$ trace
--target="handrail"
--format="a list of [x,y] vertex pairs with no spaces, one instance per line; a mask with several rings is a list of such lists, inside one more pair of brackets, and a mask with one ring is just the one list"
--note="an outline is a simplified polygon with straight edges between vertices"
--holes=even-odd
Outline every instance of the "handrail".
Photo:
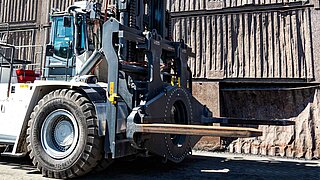
[[[10,60],[9,65],[10,63],[10,72],[8,85],[7,96],[8,98],[10,94],[11,80],[12,82],[13,67],[13,63],[14,55],[16,48],[15,50],[15,46],[9,44],[3,43],[0,42],[0,48],[1,46],[3,47],[11,49],[11,53]],[[1,68],[1,75],[2,77],[2,66]],[[2,60],[3,62],[3,57]],[[0,79],[1,81],[1,78]]]
[[[7,97],[9,97],[10,93],[10,89],[12,82],[12,78],[14,66],[15,67],[22,65],[26,65],[26,63],[30,62],[30,65],[31,63],[33,67],[37,65],[39,65],[39,63],[32,62],[36,59],[40,59],[40,67],[38,68],[41,72],[42,64],[43,46],[39,45],[28,45],[14,46],[14,45],[1,42],[0,43],[0,47],[3,49],[11,49],[11,53],[10,58],[5,56],[6,55],[0,54],[1,58],[1,64],[5,63],[4,62],[4,58],[7,61],[10,68],[10,73],[9,77],[8,88]],[[21,61],[21,62],[14,59],[15,55],[16,55],[16,51],[20,51],[24,49],[25,48],[41,48],[33,50],[35,51],[34,54],[36,56],[30,57],[28,55],[28,57],[33,59],[34,60],[28,61]],[[1,83],[2,76],[2,72],[3,68],[1,65],[0,70],[0,81]],[[40,53],[40,58],[39,56]]]

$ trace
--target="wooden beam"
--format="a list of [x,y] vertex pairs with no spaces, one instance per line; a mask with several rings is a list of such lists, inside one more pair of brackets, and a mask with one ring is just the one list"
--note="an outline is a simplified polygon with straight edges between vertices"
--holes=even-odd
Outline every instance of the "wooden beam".
[[166,134],[179,134],[184,135],[205,136],[227,137],[253,137],[262,136],[262,131],[257,129],[252,128],[234,127],[226,127],[214,126],[194,125],[190,125],[170,124],[135,124],[135,132],[145,133]]

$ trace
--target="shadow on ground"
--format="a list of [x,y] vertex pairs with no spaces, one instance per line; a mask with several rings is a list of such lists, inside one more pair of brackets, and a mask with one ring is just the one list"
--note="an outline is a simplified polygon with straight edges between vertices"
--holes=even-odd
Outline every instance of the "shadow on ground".
[[160,179],[184,179],[182,180],[191,179],[267,179],[282,179],[286,178],[291,179],[320,179],[320,169],[318,162],[310,163],[285,162],[275,161],[252,161],[244,160],[240,157],[231,159],[197,156],[193,156],[188,158],[180,164],[169,163],[165,164],[161,163],[158,159],[152,158],[144,158],[129,162],[116,162],[107,170],[98,174],[91,174],[81,179],[100,179],[106,177],[109,179],[153,179],[151,180]]
[[[230,158],[232,159],[222,158],[197,156],[193,156],[178,164],[169,163],[163,164],[158,158],[141,158],[130,162],[122,161],[117,161],[106,170],[103,172],[94,174],[92,173],[79,179],[141,179],[145,180],[170,179],[184,179],[182,180],[195,179],[284,179],[320,179],[320,171],[319,162],[282,162],[274,160],[262,160],[252,161],[244,160],[241,156]],[[9,166],[13,170],[24,170],[26,175],[39,174],[39,173],[28,158],[17,158],[0,157],[0,165]]]
[[[36,167],[34,167],[31,161],[28,157],[17,158],[7,157],[0,157],[0,165],[9,166],[14,170],[25,170],[26,172],[26,174],[42,174],[38,171],[37,171]],[[1,175],[1,171],[0,173]]]

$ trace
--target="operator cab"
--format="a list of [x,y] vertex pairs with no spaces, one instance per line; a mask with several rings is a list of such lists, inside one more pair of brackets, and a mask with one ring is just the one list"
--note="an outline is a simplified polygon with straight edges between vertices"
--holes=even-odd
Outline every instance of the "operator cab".
[[68,8],[67,12],[53,12],[51,15],[51,24],[52,24],[50,36],[50,41],[46,48],[46,57],[44,78],[48,80],[69,80],[76,75],[78,69],[80,69],[85,62],[91,55],[94,50],[101,48],[101,28],[102,24],[100,18],[101,4],[85,1],[75,2],[75,5]]

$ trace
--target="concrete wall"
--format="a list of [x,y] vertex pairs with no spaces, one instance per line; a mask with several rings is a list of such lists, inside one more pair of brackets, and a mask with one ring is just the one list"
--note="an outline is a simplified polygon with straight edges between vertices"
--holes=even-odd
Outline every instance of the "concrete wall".
[[297,125],[286,127],[264,126],[258,126],[264,132],[263,136],[258,138],[240,139],[233,141],[229,147],[230,152],[259,154],[263,155],[282,156],[312,159],[318,159],[320,154],[320,108],[320,103],[319,88],[311,88],[309,89],[303,89],[276,91],[253,91],[247,90],[234,92],[228,91],[222,93],[221,101],[223,101],[222,110],[222,115],[225,115],[233,117],[251,117],[267,119],[283,118],[295,121]]

